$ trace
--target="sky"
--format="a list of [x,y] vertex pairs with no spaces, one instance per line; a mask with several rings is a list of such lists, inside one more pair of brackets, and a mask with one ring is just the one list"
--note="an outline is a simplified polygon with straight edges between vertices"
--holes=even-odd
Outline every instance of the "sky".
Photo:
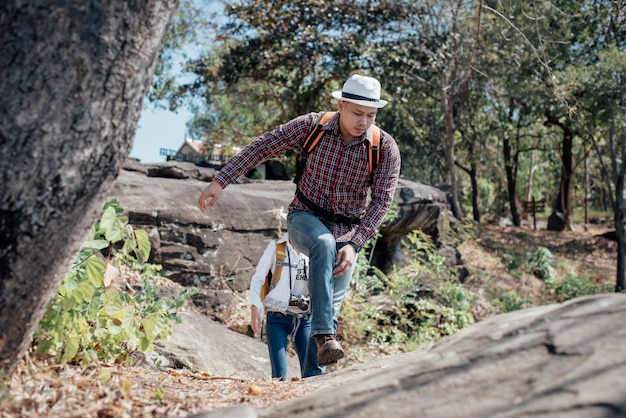
[[[130,157],[138,158],[142,164],[158,163],[166,161],[166,157],[160,155],[161,148],[177,150],[185,143],[186,122],[192,119],[192,113],[185,109],[179,109],[176,113],[168,110],[158,110],[144,99],[144,104],[131,151]],[[207,37],[200,42],[188,43],[182,47],[180,55],[173,54],[175,60],[180,60],[173,64],[174,74],[182,68],[184,57],[196,56],[212,42],[207,33],[202,34]],[[196,0],[196,7],[201,9],[206,8],[207,13],[220,13],[222,6],[220,2],[205,2],[201,0]],[[219,21],[221,19],[219,14],[216,16],[210,15],[212,19]],[[177,76],[184,80],[184,76],[180,75]]]
[[144,106],[139,121],[131,152],[130,157],[138,158],[142,164],[147,164],[167,161],[165,157],[160,155],[161,148],[177,150],[184,144],[186,128],[185,123],[193,117],[190,112],[184,109],[180,109],[176,113],[168,110],[158,110],[151,107]]

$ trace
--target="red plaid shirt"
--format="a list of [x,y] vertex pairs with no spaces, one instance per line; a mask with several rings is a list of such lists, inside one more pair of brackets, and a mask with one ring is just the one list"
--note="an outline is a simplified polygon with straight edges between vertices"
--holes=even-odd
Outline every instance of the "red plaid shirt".
[[[338,242],[352,241],[361,247],[375,235],[393,201],[401,164],[401,157],[396,143],[391,135],[381,130],[381,152],[377,168],[374,172],[370,198],[368,198],[369,182],[369,172],[366,140],[370,137],[371,131],[357,138],[350,144],[345,143],[339,129],[339,112],[324,127],[326,133],[315,149],[308,156],[306,166],[299,183],[299,187],[306,197],[319,206],[333,213],[350,217],[361,216],[361,224],[350,226],[333,222],[332,232]],[[321,113],[311,113],[292,120],[260,136],[227,162],[213,179],[224,188],[263,162],[279,155],[288,149],[300,148],[320,117]],[[310,211],[295,196],[288,209]]]

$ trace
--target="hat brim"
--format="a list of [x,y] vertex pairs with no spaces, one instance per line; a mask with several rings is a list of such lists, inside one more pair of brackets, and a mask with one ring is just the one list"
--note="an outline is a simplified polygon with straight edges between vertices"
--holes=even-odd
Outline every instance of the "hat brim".
[[333,91],[332,94],[333,98],[343,101],[348,102],[354,103],[362,106],[376,108],[382,108],[388,104],[388,102],[381,99],[378,101],[358,100],[346,98],[342,97],[342,91]]

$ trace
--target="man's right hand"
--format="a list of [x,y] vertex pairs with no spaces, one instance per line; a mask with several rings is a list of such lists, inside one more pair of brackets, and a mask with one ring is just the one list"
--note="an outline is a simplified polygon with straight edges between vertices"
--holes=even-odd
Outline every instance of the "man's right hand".
[[223,190],[219,184],[213,181],[202,191],[198,200],[198,205],[200,210],[204,212],[208,208],[212,208],[220,197]]

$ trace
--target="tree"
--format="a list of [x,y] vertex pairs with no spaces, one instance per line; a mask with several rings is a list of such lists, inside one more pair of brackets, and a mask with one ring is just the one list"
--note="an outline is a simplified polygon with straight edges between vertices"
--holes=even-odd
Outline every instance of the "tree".
[[561,75],[567,81],[573,97],[578,101],[579,106],[578,119],[584,121],[588,139],[592,142],[601,166],[601,171],[608,188],[612,191],[614,219],[618,246],[616,285],[616,293],[626,290],[626,231],[624,225],[624,192],[626,173],[626,114],[625,110],[626,87],[626,53],[618,48],[617,42],[599,53],[589,65],[576,68],[570,68]]
[[[474,0],[450,0],[440,1],[434,0],[423,2],[411,13],[396,22],[405,34],[375,43],[376,62],[385,64],[378,67],[378,72],[388,89],[395,92],[396,99],[401,103],[427,102],[438,107],[437,112],[428,109],[431,122],[424,121],[426,126],[431,125],[429,134],[440,143],[437,148],[443,158],[443,178],[451,187],[452,210],[455,216],[460,219],[464,216],[460,201],[461,192],[456,167],[456,144],[458,139],[459,119],[463,111],[463,99],[466,95],[474,72],[472,64],[480,18],[480,9]],[[414,122],[409,125],[406,121],[415,122],[415,106],[403,105],[402,111],[413,114],[404,120],[413,136],[420,130]]]
[[210,127],[206,131],[213,136],[207,140],[232,141],[236,144],[243,144],[248,140],[245,136],[254,136],[271,127],[307,112],[332,109],[333,105],[329,92],[341,88],[341,84],[353,72],[371,74],[380,64],[371,58],[372,38],[396,37],[397,29],[391,25],[414,10],[410,1],[353,2],[333,1],[241,0],[225,5],[223,22],[217,30],[213,48],[209,51],[202,51],[197,59],[190,60],[186,67],[193,80],[181,84],[172,94],[172,103],[190,97],[201,103],[197,109],[202,115],[193,124],[195,128]]
[[0,7],[0,30],[3,47],[0,70],[0,142],[3,151],[0,157],[0,171],[3,185],[0,214],[0,368],[9,374],[17,365],[28,348],[37,325],[77,253],[88,228],[92,225],[111,185],[130,151],[144,95],[150,82],[167,24],[177,5],[177,0],[110,2],[99,0],[37,0],[26,3],[16,0],[5,0]]

